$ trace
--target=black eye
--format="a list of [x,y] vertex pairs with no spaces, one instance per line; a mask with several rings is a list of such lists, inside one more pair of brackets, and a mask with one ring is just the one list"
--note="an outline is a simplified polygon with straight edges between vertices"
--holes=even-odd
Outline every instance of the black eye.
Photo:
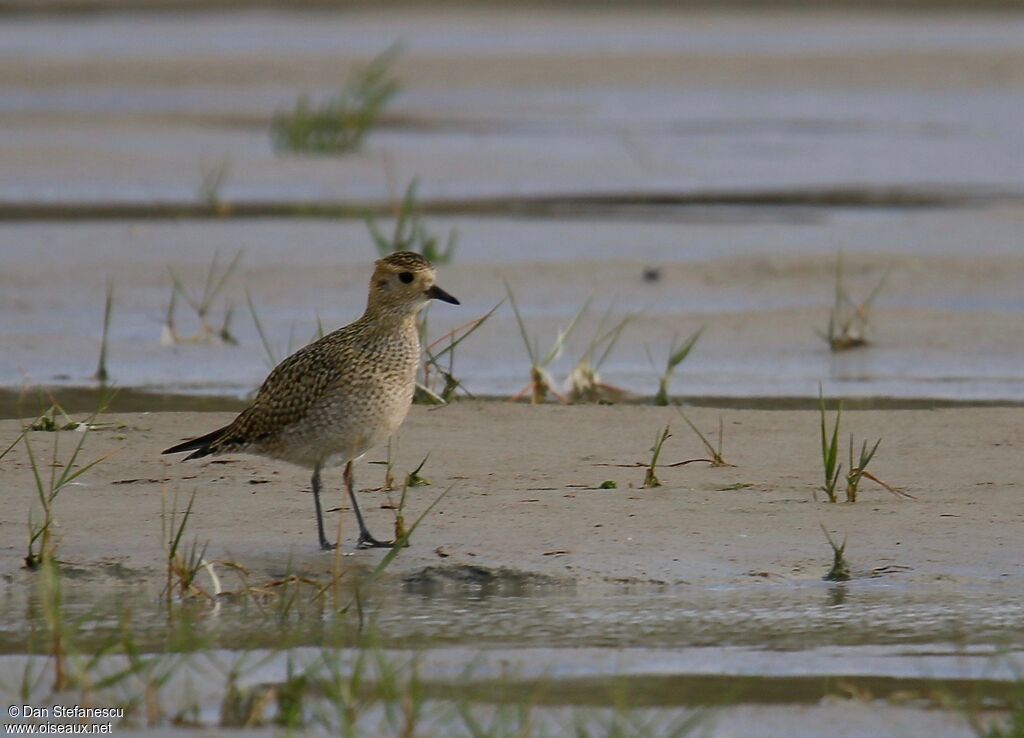
[[401,272],[398,276],[401,282],[407,284],[411,283],[414,279],[414,275],[410,272]]

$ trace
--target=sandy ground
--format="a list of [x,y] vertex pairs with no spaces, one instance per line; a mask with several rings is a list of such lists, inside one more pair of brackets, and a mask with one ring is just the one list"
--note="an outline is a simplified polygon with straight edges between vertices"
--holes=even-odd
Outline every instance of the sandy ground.
[[[415,407],[402,432],[395,470],[405,472],[430,453],[424,472],[434,485],[411,490],[407,514],[412,519],[450,485],[452,489],[426,519],[388,573],[401,577],[432,567],[467,566],[514,570],[575,585],[580,590],[635,584],[759,587],[766,581],[817,581],[826,572],[832,556],[818,525],[849,539],[848,554],[856,577],[882,576],[952,594],[972,585],[1018,589],[1024,579],[1024,517],[1018,504],[1024,470],[1022,409],[847,412],[843,429],[859,438],[885,438],[871,470],[917,499],[900,499],[866,481],[859,503],[832,505],[812,500],[820,477],[817,418],[813,412],[692,410],[692,418],[710,434],[724,417],[726,469],[697,464],[659,471],[663,487],[642,490],[643,469],[603,465],[645,461],[657,430],[670,422],[675,432],[662,451],[665,464],[701,456],[701,446],[671,409],[644,407],[532,407],[493,403],[462,403],[438,410]],[[179,413],[104,417],[114,425],[89,436],[81,460],[110,454],[56,502],[61,558],[88,572],[113,566],[144,583],[162,578],[161,496],[179,494],[179,508],[193,488],[199,490],[189,535],[210,543],[209,553],[271,576],[290,558],[301,571],[329,573],[334,557],[318,551],[305,471],[245,456],[185,464],[158,455],[161,448],[230,420],[228,415]],[[4,582],[23,582],[24,526],[33,507],[34,486],[24,450],[19,446],[0,466],[7,501],[0,518]],[[384,504],[398,497],[365,489],[381,485],[384,468],[363,462],[357,468],[359,495],[371,527],[380,537],[390,533],[395,515]],[[330,531],[336,528],[340,472],[327,475]],[[354,522],[348,513],[342,518],[344,550],[352,550]],[[37,432],[30,438],[41,459],[54,435]],[[346,562],[372,564],[382,552],[368,551],[344,558]],[[4,446],[17,435],[18,423],[5,420],[0,438]],[[594,489],[605,480],[615,480],[618,490]],[[384,458],[380,448],[367,459]]]

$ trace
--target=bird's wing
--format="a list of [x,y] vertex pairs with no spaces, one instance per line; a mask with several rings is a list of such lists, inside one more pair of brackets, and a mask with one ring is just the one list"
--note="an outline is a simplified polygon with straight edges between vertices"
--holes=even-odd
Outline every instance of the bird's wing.
[[258,391],[253,403],[236,418],[223,440],[225,447],[240,442],[251,442],[273,435],[288,426],[304,419],[312,407],[321,399],[328,388],[338,383],[342,376],[344,362],[339,354],[339,331],[328,335],[301,349],[283,361],[272,371]]

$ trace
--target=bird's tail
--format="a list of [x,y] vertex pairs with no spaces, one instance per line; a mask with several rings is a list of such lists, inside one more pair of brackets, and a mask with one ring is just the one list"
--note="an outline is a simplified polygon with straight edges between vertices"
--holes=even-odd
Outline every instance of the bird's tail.
[[216,442],[222,438],[231,426],[225,426],[202,436],[192,439],[171,447],[163,451],[162,454],[170,454],[179,453],[187,451],[194,451],[184,459],[186,460],[201,458],[212,454],[216,452]]

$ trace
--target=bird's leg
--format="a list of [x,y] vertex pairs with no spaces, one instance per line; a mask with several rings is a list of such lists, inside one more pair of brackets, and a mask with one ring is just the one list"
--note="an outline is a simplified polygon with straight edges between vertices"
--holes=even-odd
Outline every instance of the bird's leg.
[[355,496],[352,466],[352,462],[350,461],[345,465],[344,476],[344,480],[357,520],[360,532],[357,547],[362,548],[390,548],[394,546],[394,542],[384,542],[374,538],[369,532],[366,526]]
[[328,541],[325,536],[320,499],[319,495],[321,486],[320,475],[320,467],[318,464],[314,469],[311,482],[314,499],[316,514],[317,530],[319,539],[319,543],[322,550],[333,550],[336,546]]

